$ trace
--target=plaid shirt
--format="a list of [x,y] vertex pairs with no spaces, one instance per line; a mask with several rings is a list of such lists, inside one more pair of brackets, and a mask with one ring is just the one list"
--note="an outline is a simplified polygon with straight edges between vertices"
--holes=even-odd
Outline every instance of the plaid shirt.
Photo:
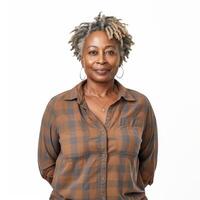
[[146,200],[145,191],[145,187],[152,184],[157,161],[157,152],[158,146],[156,120],[150,103],[146,97],[140,93],[126,88],[115,79],[115,83],[119,90],[117,101],[109,107],[105,124],[98,120],[94,113],[90,111],[84,99],[83,90],[83,85],[87,80],[81,82],[73,88],[53,97],[49,102],[43,116],[41,125],[38,152],[38,160],[40,172],[43,178],[47,180],[51,185],[53,189],[50,199],[53,200]]

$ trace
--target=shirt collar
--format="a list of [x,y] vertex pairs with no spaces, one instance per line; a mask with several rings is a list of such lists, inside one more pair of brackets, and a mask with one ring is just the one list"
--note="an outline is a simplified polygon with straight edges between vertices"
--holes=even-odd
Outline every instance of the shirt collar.
[[[86,80],[84,80],[79,83],[74,87],[66,92],[64,96],[64,100],[70,100],[68,101],[72,100],[77,99],[78,104],[83,102],[83,85],[87,82],[87,78]],[[122,96],[125,100],[130,101],[136,101],[136,99],[133,93],[128,89],[123,86],[120,82],[115,79],[114,82],[118,88],[119,92],[119,100]]]

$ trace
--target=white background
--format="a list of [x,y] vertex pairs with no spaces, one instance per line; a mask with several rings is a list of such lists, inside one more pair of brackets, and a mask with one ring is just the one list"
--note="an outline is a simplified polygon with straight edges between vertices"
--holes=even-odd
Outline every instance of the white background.
[[124,64],[124,77],[119,81],[126,86],[139,91],[145,94],[150,100],[154,109],[157,119],[159,134],[159,152],[157,168],[153,185],[146,189],[149,200],[179,200],[199,199],[200,170],[200,87],[199,75],[200,59],[200,18],[198,0],[145,0],[141,1],[127,0],[120,1],[114,0],[86,0],[82,1],[56,0],[12,0],[1,4],[1,19],[8,17],[8,21],[2,21],[1,30],[8,31],[8,34],[1,31],[1,42],[4,46],[1,51],[1,97],[1,171],[1,199],[6,200],[16,199],[23,200],[43,200],[48,199],[51,191],[50,185],[40,177],[37,162],[37,150],[39,131],[42,115],[47,103],[53,96],[70,88],[79,82],[80,63],[72,55],[68,41],[70,37],[69,32],[79,23],[92,20],[101,10],[106,15],[112,15],[122,19],[125,23],[129,24],[128,29],[133,36],[135,43],[128,62]]

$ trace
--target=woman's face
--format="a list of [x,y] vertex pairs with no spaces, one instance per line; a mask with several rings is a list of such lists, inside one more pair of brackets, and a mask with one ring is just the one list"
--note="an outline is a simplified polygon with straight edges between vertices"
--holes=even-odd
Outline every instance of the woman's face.
[[96,82],[107,82],[113,80],[118,70],[118,69],[120,62],[120,56],[119,45],[116,39],[113,39],[109,40],[106,33],[103,31],[95,31],[88,35],[83,45],[81,61],[83,67],[84,67],[86,75],[87,75],[87,79],[89,79]]

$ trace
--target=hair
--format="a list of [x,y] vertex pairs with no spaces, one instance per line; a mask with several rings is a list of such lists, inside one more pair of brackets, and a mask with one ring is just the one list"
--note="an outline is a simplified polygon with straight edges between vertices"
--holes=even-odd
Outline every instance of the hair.
[[120,66],[124,60],[126,63],[126,58],[128,58],[131,48],[132,45],[134,45],[134,42],[132,41],[132,37],[128,32],[126,28],[127,24],[119,22],[122,20],[113,16],[109,16],[101,15],[101,11],[96,18],[95,16],[95,21],[91,22],[87,22],[81,23],[78,27],[77,25],[71,33],[74,33],[71,38],[69,42],[70,44],[71,42],[71,51],[74,51],[74,56],[76,56],[79,61],[81,60],[82,46],[83,48],[84,41],[87,36],[92,32],[97,31],[105,31],[109,39],[113,39],[114,38],[119,42],[120,46]]

